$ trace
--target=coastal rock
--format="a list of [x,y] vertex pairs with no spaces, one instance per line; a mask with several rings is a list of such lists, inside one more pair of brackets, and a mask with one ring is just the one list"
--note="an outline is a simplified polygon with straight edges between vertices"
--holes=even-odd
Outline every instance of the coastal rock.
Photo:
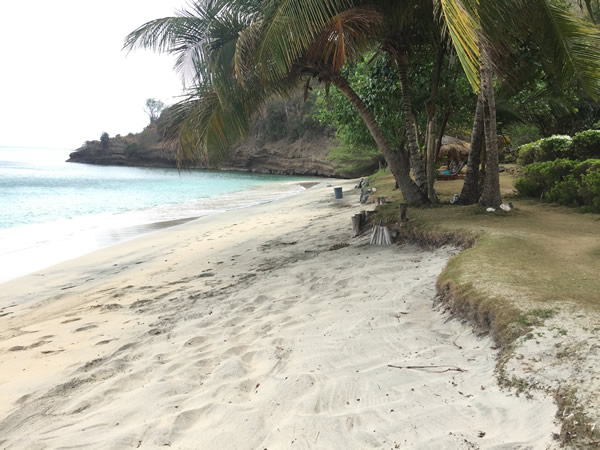
[[[350,170],[344,166],[347,162],[333,161],[329,158],[329,151],[339,145],[331,130],[320,124],[313,116],[318,110],[315,98],[309,96],[308,101],[304,98],[304,92],[300,90],[288,98],[273,99],[260,111],[255,115],[251,129],[247,138],[244,142],[230,149],[225,160],[217,164],[211,161],[211,166],[201,165],[194,168],[215,169],[287,175],[342,177],[353,178],[368,175],[379,168],[379,158],[374,158],[371,164],[363,165],[360,169]],[[68,161],[91,164],[164,167],[177,167],[176,142],[164,143],[162,138],[168,129],[170,110],[167,108],[140,133],[106,139],[104,145],[99,140],[89,141],[71,155]]]
[[143,148],[136,142],[136,136],[131,134],[126,137],[119,136],[109,139],[108,145],[104,149],[100,141],[88,141],[81,147],[70,154],[67,162],[71,162],[104,165],[141,166],[146,167],[176,167],[176,162],[175,149],[166,145],[160,144],[154,144]]
[[[218,168],[222,170],[241,171],[270,174],[313,176],[324,176],[328,177],[341,176],[335,172],[338,167],[326,159],[329,150],[334,144],[333,139],[323,136],[310,139],[301,139],[291,142],[286,139],[261,145],[256,140],[251,138],[231,151],[228,157]],[[68,162],[105,165],[144,166],[149,167],[177,167],[176,153],[175,146],[159,143],[142,148],[136,143],[135,134],[124,137],[111,138],[105,150],[100,141],[89,141],[70,155]],[[212,167],[200,166],[196,168],[216,168]]]

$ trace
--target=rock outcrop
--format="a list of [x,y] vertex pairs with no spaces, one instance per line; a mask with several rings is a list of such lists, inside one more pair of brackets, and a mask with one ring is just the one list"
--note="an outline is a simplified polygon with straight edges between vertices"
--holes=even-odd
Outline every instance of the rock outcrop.
[[[288,98],[273,98],[253,119],[252,128],[246,141],[230,150],[227,158],[216,165],[212,163],[210,169],[217,169],[256,172],[260,173],[317,176],[355,177],[369,174],[379,166],[375,159],[372,165],[359,170],[350,171],[339,162],[331,161],[328,157],[329,150],[338,144],[333,136],[333,132],[322,125],[314,118],[318,110],[315,96],[309,96],[305,102],[304,90],[299,90]],[[164,144],[161,139],[168,127],[170,111],[167,107],[162,114],[140,133],[114,137],[103,143],[99,141],[89,141],[70,155],[69,162],[110,165],[165,167],[177,167],[176,144]],[[342,176],[338,169],[344,169]],[[204,165],[196,168],[209,168]]]
[[154,144],[142,148],[137,142],[135,135],[129,135],[126,137],[119,136],[109,139],[108,144],[104,149],[101,141],[88,141],[81,147],[71,154],[67,162],[73,162],[90,164],[107,165],[139,166],[148,167],[176,167],[176,157],[174,148],[160,144]]
[[[339,176],[336,172],[337,167],[327,159],[328,149],[335,145],[333,140],[325,136],[320,136],[309,139],[301,139],[291,142],[285,139],[260,145],[253,137],[230,151],[229,157],[216,167],[223,170],[244,171],[260,173],[313,176]],[[125,137],[110,138],[107,145],[104,149],[100,141],[89,141],[70,155],[68,162],[74,162],[91,164],[157,167],[177,167],[176,152],[174,146],[159,143],[143,148],[137,144],[135,134]],[[207,168],[205,165],[197,168]]]
[[227,170],[241,170],[262,173],[319,176],[337,176],[336,171],[337,167],[327,159],[328,150],[335,145],[333,140],[325,136],[320,136],[309,139],[301,139],[291,142],[286,139],[260,145],[253,137],[231,151],[228,158],[223,162],[222,167]]

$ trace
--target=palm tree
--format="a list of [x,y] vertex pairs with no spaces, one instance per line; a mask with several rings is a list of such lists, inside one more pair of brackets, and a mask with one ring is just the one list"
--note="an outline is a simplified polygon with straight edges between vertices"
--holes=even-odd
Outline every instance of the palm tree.
[[[480,82],[481,92],[478,101],[478,110],[475,115],[472,148],[475,153],[468,158],[470,165],[461,196],[461,203],[472,203],[476,197],[479,173],[474,166],[479,156],[478,140],[482,121],[485,133],[486,167],[483,188],[479,201],[480,205],[497,207],[501,202],[498,174],[498,154],[496,134],[495,105],[493,82],[493,70],[503,73],[500,55],[511,52],[515,42],[533,41],[538,45],[540,55],[553,61],[546,66],[549,70],[555,69],[555,76],[563,82],[575,78],[584,91],[594,98],[598,96],[600,69],[600,33],[590,24],[574,16],[567,6],[556,4],[547,0],[489,0],[476,2],[472,0],[456,0],[455,5],[461,10],[449,12],[472,22],[479,35],[474,39],[461,39],[457,30],[451,31],[455,47],[467,74],[471,78],[472,84],[477,85],[470,65],[471,61],[481,60]],[[452,23],[461,23],[457,19]],[[498,17],[504,18],[499,22]]]
[[[191,149],[189,156],[209,154],[212,144],[223,150],[247,131],[249,115],[273,92],[284,92],[306,75],[335,85],[357,108],[391,168],[407,201],[413,204],[428,203],[423,192],[410,178],[408,159],[406,153],[391,148],[373,115],[341,75],[340,67],[370,41],[376,41],[385,20],[374,8],[352,8],[359,0],[240,0],[229,2],[222,0],[206,0],[203,5],[195,4],[193,11],[176,18],[159,19],[141,27],[128,37],[126,47],[149,47],[178,54],[179,67],[191,63],[197,72],[195,90],[178,108],[176,131],[186,139],[180,139],[180,154],[187,156],[182,146]],[[566,24],[568,39],[556,40],[559,55],[568,56],[565,73],[582,64],[573,64],[572,52],[576,57],[598,53],[586,44],[590,32],[574,26],[558,13],[544,0],[485,0],[439,0],[441,14],[466,75],[477,91],[480,84],[480,47],[487,56],[490,48],[483,34],[495,29],[489,23],[508,11],[512,11],[510,26],[522,26],[518,13],[534,11],[530,5],[542,6],[548,20],[539,22],[542,35],[552,35],[560,24]],[[491,58],[484,58],[481,72],[481,86],[485,88],[482,96],[486,134],[488,169],[482,204],[501,202],[497,177],[497,151],[494,147],[495,115]],[[418,151],[411,136],[409,147],[418,181],[423,188]],[[406,67],[405,42],[401,40],[400,45],[391,46],[399,55],[399,68]],[[595,68],[576,72],[585,82],[595,81],[598,72]],[[407,86],[403,83],[405,110],[411,106]],[[417,6],[427,3],[423,0],[402,3]],[[408,125],[406,134],[411,135],[414,128]],[[412,112],[405,116],[410,123]],[[566,46],[574,42],[577,47]],[[374,2],[387,5],[391,2]]]
[[256,6],[249,2],[243,2],[233,7],[225,0],[206,0],[190,4],[189,8],[179,12],[174,16],[153,20],[141,26],[126,37],[124,48],[130,50],[137,48],[147,48],[176,55],[175,69],[180,72],[189,86],[182,100],[171,108],[170,119],[165,138],[177,141],[177,158],[179,166],[209,165],[224,158],[230,148],[249,132],[251,115],[259,109],[270,95],[288,93],[296,84],[296,80],[284,76],[266,88],[256,74],[247,78],[243,86],[232,74],[233,62],[242,32],[253,25],[256,15]]
[[[298,6],[297,0],[284,0],[279,2],[238,2],[246,8],[239,8],[223,1],[213,0],[204,6],[196,5],[192,11],[185,11],[178,16],[149,22],[127,36],[125,47],[130,49],[140,46],[178,54],[177,64],[179,68],[190,62],[197,67],[199,73],[195,78],[196,85],[188,98],[175,107],[173,135],[180,135],[178,151],[179,161],[194,160],[200,155],[205,159],[217,148],[220,153],[247,132],[249,116],[271,95],[284,92],[307,77],[335,86],[346,95],[361,115],[388,163],[408,203],[415,205],[427,203],[427,197],[418,188],[410,177],[410,165],[403,151],[395,151],[387,141],[374,116],[341,75],[343,65],[355,57],[381,23],[381,16],[372,8],[348,8],[348,0],[314,1]],[[290,21],[289,16],[299,20]]]

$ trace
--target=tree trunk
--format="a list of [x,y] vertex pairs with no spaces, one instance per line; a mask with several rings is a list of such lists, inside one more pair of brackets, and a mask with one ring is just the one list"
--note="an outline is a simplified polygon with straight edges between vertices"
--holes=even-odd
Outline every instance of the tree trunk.
[[432,84],[430,97],[425,103],[428,121],[427,126],[426,153],[426,165],[428,189],[428,196],[431,202],[436,201],[436,194],[434,189],[435,177],[435,165],[437,157],[436,146],[435,126],[436,120],[436,101],[437,99],[444,55],[444,46],[439,46],[432,78]]
[[396,152],[393,150],[376,121],[372,113],[344,78],[340,76],[336,76],[332,81],[335,86],[345,95],[361,116],[375,141],[382,153],[403,195],[406,202],[411,205],[418,206],[429,203],[426,194],[421,191],[410,176],[410,168],[407,156],[402,151]]
[[496,111],[493,81],[493,73],[489,56],[484,48],[482,52],[481,83],[481,88],[484,99],[484,124],[486,148],[486,171],[482,195],[479,201],[480,205],[487,207],[492,207],[497,208],[502,202],[499,181],[499,162],[496,123]]
[[444,136],[446,127],[451,114],[450,109],[447,109],[444,114],[442,121],[437,134],[435,151],[436,161],[439,159],[439,155],[442,144],[443,136]]
[[427,176],[423,167],[423,163],[419,152],[418,143],[416,132],[416,122],[413,115],[412,108],[412,102],[409,88],[409,84],[407,75],[408,63],[408,57],[405,51],[395,57],[398,68],[401,86],[402,102],[404,119],[407,141],[412,167],[414,173],[416,184],[423,193],[427,194],[428,185],[427,184]]
[[484,132],[483,117],[483,96],[481,90],[478,97],[473,125],[470,148],[467,166],[467,170],[463,187],[459,199],[457,203],[467,205],[477,203],[480,196],[479,186],[479,182],[481,155],[481,149]]
[[427,144],[426,142],[427,150],[427,171],[428,197],[431,202],[436,201],[436,194],[434,189],[435,177],[435,169],[436,157],[435,152],[436,148],[435,141],[435,112],[429,119],[428,117]]

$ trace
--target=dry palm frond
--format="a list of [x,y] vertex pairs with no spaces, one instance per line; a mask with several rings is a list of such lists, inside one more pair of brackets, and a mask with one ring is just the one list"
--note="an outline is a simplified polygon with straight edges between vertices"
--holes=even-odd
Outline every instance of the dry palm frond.
[[326,67],[332,73],[339,73],[346,62],[355,59],[368,40],[376,34],[383,21],[382,17],[375,9],[367,7],[359,7],[350,9],[334,16],[328,26],[321,31],[306,52],[306,58],[310,63]]
[[264,14],[264,27],[261,34],[261,40],[257,50],[257,59],[261,66],[261,74],[265,80],[276,80],[286,76],[292,67],[312,44],[314,40],[330,22],[335,15],[353,6],[353,0],[281,0],[276,2],[271,2],[272,6],[265,9]]

